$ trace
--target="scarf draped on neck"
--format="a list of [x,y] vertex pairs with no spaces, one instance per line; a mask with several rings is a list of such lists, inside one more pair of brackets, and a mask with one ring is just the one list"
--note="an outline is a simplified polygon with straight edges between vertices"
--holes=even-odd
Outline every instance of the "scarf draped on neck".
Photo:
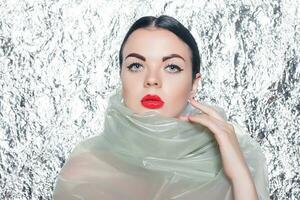
[[[162,116],[154,110],[138,115],[123,104],[121,88],[118,88],[115,94],[111,96],[105,115],[104,129],[101,134],[85,140],[76,146],[59,174],[53,195],[54,199],[73,199],[90,200],[94,199],[113,200],[164,200],[168,199],[181,200],[197,200],[201,199],[210,200],[233,200],[231,185],[224,174],[218,145],[210,130],[200,124],[183,121],[176,118]],[[247,135],[243,134],[237,124],[233,123],[241,148],[253,177],[260,200],[269,199],[267,174],[264,157],[258,144]],[[196,114],[201,112],[188,103],[181,114]],[[213,107],[226,119],[225,111],[218,107]]]

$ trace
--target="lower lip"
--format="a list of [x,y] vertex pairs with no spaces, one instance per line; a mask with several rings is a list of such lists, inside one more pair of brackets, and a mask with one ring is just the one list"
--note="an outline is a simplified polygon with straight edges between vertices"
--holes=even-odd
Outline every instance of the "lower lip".
[[156,109],[162,107],[164,103],[161,101],[143,101],[141,102],[143,106],[147,108]]

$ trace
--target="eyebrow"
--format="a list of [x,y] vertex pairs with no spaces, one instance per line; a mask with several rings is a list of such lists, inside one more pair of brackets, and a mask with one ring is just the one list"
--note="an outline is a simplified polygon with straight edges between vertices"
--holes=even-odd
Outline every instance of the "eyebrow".
[[[135,53],[129,53],[131,54],[127,55],[125,59],[127,59],[129,57],[135,57],[140,59],[144,61],[146,61],[146,58],[143,56],[139,54]],[[185,62],[185,59],[179,55],[177,54],[169,54],[171,55],[165,56],[163,57],[162,60],[163,61],[176,57],[183,59]]]

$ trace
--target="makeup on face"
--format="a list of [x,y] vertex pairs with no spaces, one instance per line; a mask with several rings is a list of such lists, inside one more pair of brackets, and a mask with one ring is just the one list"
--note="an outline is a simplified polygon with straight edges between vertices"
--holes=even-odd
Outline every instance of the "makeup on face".
[[149,94],[145,95],[141,100],[141,103],[144,107],[152,109],[156,109],[161,108],[164,104],[164,103],[158,95],[154,95]]
[[[139,59],[145,62],[146,60],[147,59],[143,56],[137,53],[129,53],[131,54],[127,55],[125,59],[127,59],[129,57],[134,57]],[[163,57],[162,60],[163,62],[169,59],[174,58],[181,58],[185,63],[185,59],[181,56],[177,54],[170,54],[170,55]]]
[[187,99],[192,88],[192,64],[189,58],[191,57],[189,47],[174,34],[169,31],[160,29],[153,31],[142,29],[138,29],[131,34],[124,47],[124,59],[121,76],[124,101],[125,105],[136,113],[144,113],[155,108],[161,115],[169,117],[175,117],[185,108]]

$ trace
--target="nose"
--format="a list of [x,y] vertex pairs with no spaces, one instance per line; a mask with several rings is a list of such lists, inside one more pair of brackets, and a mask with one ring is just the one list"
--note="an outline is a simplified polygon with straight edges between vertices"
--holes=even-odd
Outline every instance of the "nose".
[[159,84],[157,82],[151,83],[153,82],[147,82],[146,84],[147,86],[151,86],[152,85],[157,86]]
[[149,73],[145,80],[144,86],[146,87],[150,87],[152,86],[157,87],[161,87],[161,82],[158,74],[150,73]]

